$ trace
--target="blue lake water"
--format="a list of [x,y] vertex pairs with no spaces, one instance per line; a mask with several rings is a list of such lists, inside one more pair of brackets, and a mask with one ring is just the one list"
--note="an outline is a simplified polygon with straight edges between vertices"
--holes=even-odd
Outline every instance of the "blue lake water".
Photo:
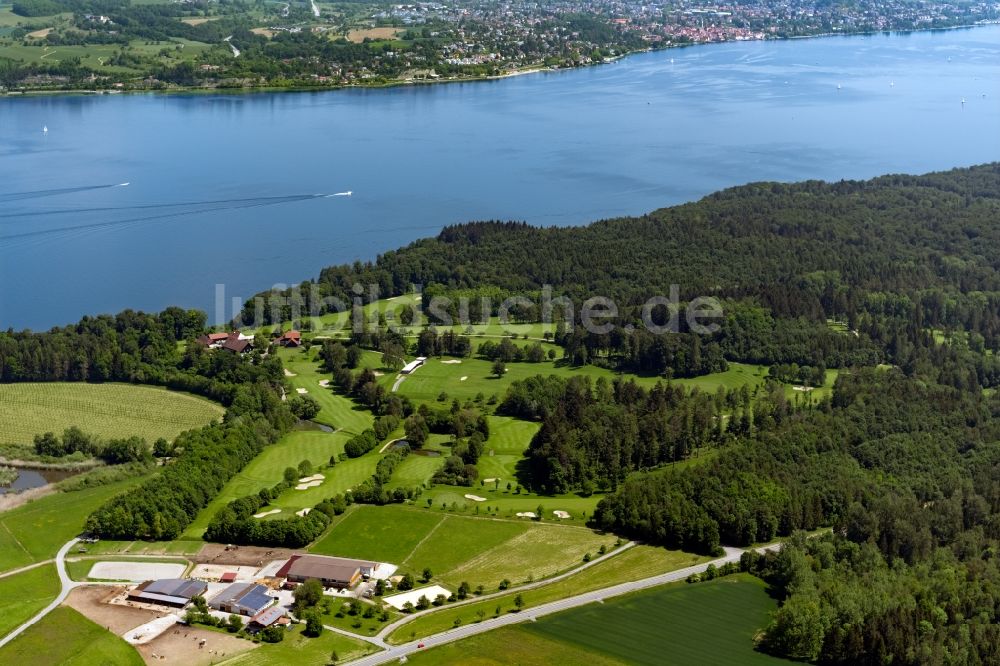
[[[224,284],[226,296],[247,296],[278,283],[293,283],[315,276],[322,266],[369,258],[450,224],[475,219],[517,219],[543,225],[577,224],[692,200],[723,187],[759,180],[864,178],[888,172],[916,173],[1000,160],[1000,25],[956,31],[710,45],[637,55],[609,65],[477,83],[311,93],[83,96],[0,98],[0,328],[42,328],[128,307],[154,310],[170,304],[206,309],[214,321],[217,284]],[[352,197],[311,197],[351,190]]]

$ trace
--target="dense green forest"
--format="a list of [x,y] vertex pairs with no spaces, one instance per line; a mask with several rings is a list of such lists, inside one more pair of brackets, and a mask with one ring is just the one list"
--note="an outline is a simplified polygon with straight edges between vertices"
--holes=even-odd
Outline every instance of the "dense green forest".
[[[465,335],[427,331],[412,339],[390,330],[383,321],[342,341],[325,340],[319,354],[334,387],[377,415],[374,426],[348,441],[345,456],[364,456],[402,425],[411,445],[419,448],[431,432],[451,435],[453,446],[435,482],[469,485],[489,432],[488,412],[539,422],[518,481],[542,493],[606,491],[592,518],[593,526],[646,542],[703,553],[790,537],[781,553],[745,557],[740,566],[767,580],[783,603],[759,638],[762,651],[823,664],[995,664],[1000,658],[1000,393],[1000,164],[922,176],[888,176],[864,182],[748,185],[638,218],[603,221],[581,228],[542,229],[514,223],[475,223],[446,228],[441,234],[365,263],[325,269],[316,282],[287,292],[262,294],[278,320],[289,319],[295,304],[333,295],[350,303],[356,282],[379,285],[379,298],[406,293],[413,282],[423,285],[423,296],[538,296],[546,285],[578,304],[596,294],[616,299],[617,328],[603,335],[587,331],[575,320],[558,327],[553,337],[567,365],[594,364],[661,378],[655,381],[536,377],[515,381],[493,408],[482,400],[419,408],[385,388],[360,362],[363,348],[379,350],[391,365],[412,354],[469,356],[531,363],[543,347],[504,340],[474,350]],[[92,514],[88,526],[103,537],[175,537],[242,466],[295,422],[291,407],[280,399],[281,362],[273,356],[217,354],[178,344],[204,331],[204,315],[171,308],[157,315],[128,312],[42,333],[0,333],[0,381],[132,381],[182,388],[221,400],[228,408],[225,420],[178,437],[172,464]],[[306,545],[351,501],[379,504],[412,499],[420,489],[384,489],[406,449],[387,454],[353,496],[328,498],[303,520],[255,521],[251,516],[299,473],[290,467],[282,484],[228,504],[214,516],[207,537],[245,543]],[[720,300],[725,314],[718,331],[701,335],[687,328],[665,335],[634,331],[646,298],[667,293],[677,283],[682,301],[707,294]],[[720,371],[733,361],[771,365],[758,387],[722,388],[713,393],[682,386],[674,379]],[[823,384],[828,369],[839,369],[832,391],[817,400],[788,400],[785,383]],[[77,449],[79,436],[38,442],[45,449]],[[525,304],[514,313],[518,321],[536,322],[542,313]]]
[[[723,191],[697,202],[657,211],[642,217],[608,220],[580,228],[539,228],[517,223],[483,222],[447,227],[438,236],[380,256],[373,262],[326,268],[314,282],[282,292],[259,293],[260,304],[249,301],[243,315],[251,320],[257,306],[267,320],[287,320],[295,313],[322,314],[332,298],[351,304],[354,284],[376,285],[379,297],[400,295],[421,284],[425,302],[438,295],[461,296],[495,295],[494,308],[509,294],[535,299],[550,284],[555,297],[568,296],[577,309],[594,294],[611,298],[618,306],[617,326],[604,335],[564,326],[557,337],[574,363],[596,363],[646,373],[692,376],[717,370],[724,360],[832,368],[888,362],[960,388],[991,387],[1000,382],[1000,362],[982,351],[1000,348],[1000,275],[996,251],[1000,230],[994,223],[1000,213],[1000,164],[922,176],[888,176],[862,182],[758,183]],[[669,295],[671,285],[678,285],[681,303],[703,295],[720,299],[726,317],[712,337],[688,334],[681,316],[678,336],[656,336],[644,331],[625,332],[627,324],[641,329],[641,307],[650,297]],[[935,329],[965,330],[965,345],[936,345]],[[541,308],[522,307],[511,313],[516,320],[537,321]],[[965,372],[945,375],[943,360],[960,358]],[[844,331],[830,327],[828,320],[842,321]],[[553,319],[560,321],[566,313],[558,308]]]
[[[586,333],[574,320],[554,336],[570,364],[590,363],[663,376],[663,383],[646,390],[633,383],[538,377],[514,383],[496,411],[543,424],[529,446],[522,482],[542,492],[609,490],[592,519],[596,526],[651,543],[712,554],[723,544],[744,546],[820,528],[833,528],[817,538],[796,537],[780,554],[745,558],[742,567],[767,579],[783,602],[758,647],[776,654],[824,664],[998,664],[1000,608],[1000,399],[994,391],[1000,380],[996,353],[1000,343],[1000,164],[919,176],[888,176],[864,182],[752,184],[638,218],[603,221],[583,228],[537,228],[515,223],[475,223],[456,226],[369,263],[325,269],[313,288],[261,295],[280,319],[318,296],[335,296],[349,302],[355,282],[377,284],[380,297],[399,295],[420,283],[424,296],[538,295],[545,285],[578,303],[596,294],[617,300],[619,326],[609,334]],[[709,294],[722,301],[726,317],[713,335],[625,333],[648,297],[667,293],[677,283],[682,300]],[[772,365],[762,391],[723,390],[713,395],[672,386],[671,377],[705,374],[736,360]],[[832,394],[812,406],[787,401],[781,383],[820,384],[827,368],[841,369]],[[702,447],[718,449],[695,464],[670,465]],[[514,313],[519,321],[537,321],[541,314],[527,306]],[[450,354],[447,347],[424,346],[427,353]]]

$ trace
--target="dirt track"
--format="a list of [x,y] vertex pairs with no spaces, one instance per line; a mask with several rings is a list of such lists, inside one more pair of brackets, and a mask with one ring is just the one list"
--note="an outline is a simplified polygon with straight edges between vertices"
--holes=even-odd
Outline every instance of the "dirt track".
[[207,543],[197,554],[190,558],[194,563],[247,565],[260,567],[272,560],[287,559],[296,552],[290,549],[246,546],[233,547],[230,551],[225,550],[226,546],[219,544]]

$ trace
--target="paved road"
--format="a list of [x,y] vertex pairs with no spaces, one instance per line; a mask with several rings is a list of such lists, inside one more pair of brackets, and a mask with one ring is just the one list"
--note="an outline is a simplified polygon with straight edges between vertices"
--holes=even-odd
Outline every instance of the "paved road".
[[61,585],[61,591],[52,602],[33,617],[4,637],[0,641],[0,647],[4,646],[30,627],[39,621],[63,602],[73,588],[79,585],[71,580],[66,572],[65,557],[68,551],[79,542],[79,538],[74,538],[61,547],[55,558],[56,566]]
[[[348,662],[353,666],[372,666],[398,660],[421,649],[428,649],[502,627],[527,621],[533,621],[535,618],[596,602],[601,602],[605,599],[685,579],[691,574],[704,572],[709,565],[719,566],[731,562],[738,562],[744,550],[726,547],[726,554],[722,557],[707,563],[692,566],[636,581],[624,583],[570,597],[527,609],[517,613],[510,613],[473,624],[465,625],[404,644],[389,647],[382,652]],[[780,543],[755,549],[759,552],[779,549]]]

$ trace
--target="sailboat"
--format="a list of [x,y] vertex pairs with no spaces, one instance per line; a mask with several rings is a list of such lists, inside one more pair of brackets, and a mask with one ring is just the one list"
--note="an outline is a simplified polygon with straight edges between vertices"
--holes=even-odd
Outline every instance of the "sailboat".
[[842,88],[841,84],[838,83],[837,86],[837,90],[841,90]]
[[47,134],[48,133],[48,129],[47,126],[43,126],[43,134]]

